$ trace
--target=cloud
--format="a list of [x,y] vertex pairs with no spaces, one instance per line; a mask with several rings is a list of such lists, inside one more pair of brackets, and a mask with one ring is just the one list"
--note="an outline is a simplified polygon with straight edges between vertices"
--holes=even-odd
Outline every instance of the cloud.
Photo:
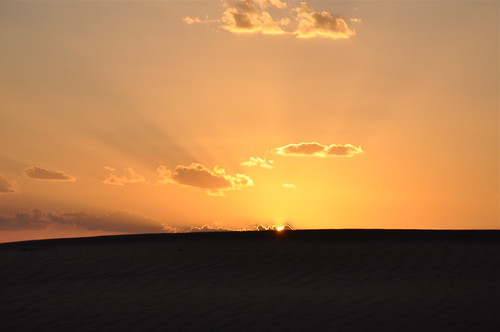
[[242,230],[235,229],[231,229],[217,226],[213,226],[207,225],[206,224],[202,226],[195,226],[190,228],[187,232],[192,232],[196,233],[205,232],[227,232],[236,231],[240,231]]
[[282,225],[270,224],[272,225],[261,225],[263,224],[254,225],[251,229],[243,228],[230,228],[222,227],[222,223],[217,223],[216,221],[215,226],[205,224],[201,226],[195,226],[189,228],[185,227],[178,229],[178,232],[188,232],[192,233],[203,232],[237,232],[260,231],[270,231],[275,230],[273,231],[280,230],[278,231],[287,230],[294,230],[292,226],[288,224]]
[[297,188],[297,186],[293,184],[283,184],[282,187],[289,189],[293,189]]
[[317,155],[321,154],[325,150],[325,146],[318,143],[313,142],[311,143],[307,143],[291,144],[277,148],[273,151],[277,154],[282,155]]
[[285,34],[283,27],[289,23],[289,20],[285,18],[281,20],[274,20],[269,12],[263,9],[270,7],[277,7],[273,4],[279,5],[277,8],[285,8],[287,4],[274,1],[240,0],[233,6],[229,5],[228,2],[223,3],[226,8],[223,14],[221,20],[223,23],[222,28],[231,32],[238,33],[251,33],[260,32],[264,34]]
[[322,37],[336,39],[346,39],[355,35],[355,32],[349,28],[345,20],[337,15],[332,15],[331,13],[324,11],[321,12],[312,10],[312,8],[306,3],[301,3],[302,6],[294,9],[297,14],[298,24],[296,31],[294,32],[298,38],[307,38]]
[[314,142],[306,143],[290,144],[277,148],[271,151],[279,155],[288,156],[313,156],[317,157],[340,156],[344,156],[349,157],[355,154],[362,153],[363,151],[360,146],[356,147],[356,146],[350,144],[340,145],[330,144],[332,145],[324,145]]
[[247,161],[240,163],[240,165],[244,166],[253,167],[258,166],[264,168],[271,169],[273,168],[272,164],[275,162],[272,160],[266,160],[266,158],[253,157],[249,157],[251,158]]
[[228,175],[223,168],[216,166],[211,170],[199,163],[193,163],[189,166],[177,165],[174,170],[170,171],[166,166],[160,166],[157,170],[160,180],[159,178],[158,184],[176,183],[176,184],[196,187],[204,189],[209,195],[222,196],[224,195],[223,191],[232,190],[238,190],[246,186],[253,186],[253,181],[250,177],[241,174],[237,174],[234,176]]
[[326,150],[326,155],[331,156],[353,156],[353,155],[358,153],[362,153],[364,151],[360,148],[362,147],[357,147],[349,144],[343,145],[333,145],[335,144],[328,146]]
[[40,230],[45,229],[49,226],[50,222],[42,213],[39,209],[34,209],[30,212],[20,212],[0,215],[0,230]]
[[76,178],[61,171],[54,171],[34,166],[30,166],[32,167],[28,167],[24,170],[24,174],[28,177],[32,179],[44,181],[52,181],[67,182],[71,182],[76,181]]
[[13,186],[5,179],[1,176],[0,177],[0,194],[10,193],[14,193],[15,192]]
[[174,229],[158,221],[141,216],[122,212],[116,212],[101,216],[96,216],[83,212],[70,212],[58,213],[44,212],[38,209],[33,210],[0,215],[0,230],[7,230],[11,231],[22,230],[39,230],[69,227],[86,230],[92,230],[131,233],[156,233],[160,232],[173,231]]
[[335,39],[345,39],[355,35],[355,32],[349,28],[345,20],[339,16],[325,11],[314,11],[310,5],[305,2],[301,2],[299,7],[289,7],[286,2],[278,0],[241,0],[237,1],[221,1],[224,11],[219,19],[202,19],[198,17],[185,17],[181,19],[189,25],[197,23],[209,24],[216,23],[218,27],[233,33],[244,34],[260,33],[270,35],[283,35],[285,34],[294,35],[299,38],[306,38],[323,37]]
[[288,5],[286,2],[279,0],[254,0],[254,2],[258,4],[261,8],[265,8],[272,7],[283,9],[288,7]]
[[182,20],[188,24],[201,23],[203,22],[200,18],[196,17],[193,18],[189,17],[184,17]]
[[257,231],[284,230],[293,230],[293,226],[286,224],[281,226],[273,224],[269,225],[264,225],[260,224],[253,226],[253,229],[223,227],[222,223],[214,222],[214,226],[205,224],[201,226],[187,227],[172,227],[163,222],[142,216],[124,212],[115,212],[108,214],[98,216],[83,212],[49,212],[38,209],[0,214],[0,231],[28,231],[61,230],[76,229],[90,231],[97,231],[134,234],[147,233],[175,233],[198,232],[239,232],[256,230]]
[[[113,185],[123,186],[126,184],[141,183],[145,183],[146,181],[145,177],[142,176],[137,173],[131,168],[125,168],[122,175],[111,174],[102,181],[102,183]],[[114,168],[106,167],[105,168],[111,171],[115,170]]]
[[254,229],[258,231],[263,231],[278,230],[279,227],[280,229],[281,230],[293,230],[292,226],[287,224],[283,225],[284,226],[272,225],[259,225],[261,224],[254,226]]

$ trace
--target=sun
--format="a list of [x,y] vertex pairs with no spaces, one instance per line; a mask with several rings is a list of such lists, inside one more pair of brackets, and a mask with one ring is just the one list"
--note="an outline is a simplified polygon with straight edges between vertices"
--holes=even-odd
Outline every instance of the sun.
[[277,228],[276,226],[276,231],[280,232],[284,230],[285,228],[285,226],[278,226]]

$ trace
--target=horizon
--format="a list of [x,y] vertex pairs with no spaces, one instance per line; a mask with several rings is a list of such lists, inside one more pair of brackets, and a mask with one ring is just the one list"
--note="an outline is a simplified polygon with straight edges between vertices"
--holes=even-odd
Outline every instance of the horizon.
[[0,100],[0,243],[50,238],[146,233],[274,229],[285,226],[295,230],[359,229],[430,230],[500,230],[499,93],[499,2],[484,1],[332,1],[230,0],[226,1],[52,2],[1,2]]

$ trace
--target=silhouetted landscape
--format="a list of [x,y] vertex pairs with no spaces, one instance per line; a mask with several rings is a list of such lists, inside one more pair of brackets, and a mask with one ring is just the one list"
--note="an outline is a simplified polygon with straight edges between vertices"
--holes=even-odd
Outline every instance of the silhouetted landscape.
[[308,231],[274,231],[131,235],[33,241],[0,244],[0,289],[0,331],[39,331],[46,330],[89,331],[173,331],[496,331],[500,330],[498,311],[500,304],[500,237],[497,231],[331,230]]

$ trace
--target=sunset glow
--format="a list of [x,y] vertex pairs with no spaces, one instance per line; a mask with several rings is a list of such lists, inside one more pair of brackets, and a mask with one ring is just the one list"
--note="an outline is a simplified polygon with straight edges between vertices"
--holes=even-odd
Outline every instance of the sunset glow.
[[0,242],[34,238],[107,234],[239,230],[251,230],[287,224],[296,229],[365,228],[499,229],[499,58],[498,1],[334,1],[230,0],[226,1],[152,1],[0,2],[0,101]]

